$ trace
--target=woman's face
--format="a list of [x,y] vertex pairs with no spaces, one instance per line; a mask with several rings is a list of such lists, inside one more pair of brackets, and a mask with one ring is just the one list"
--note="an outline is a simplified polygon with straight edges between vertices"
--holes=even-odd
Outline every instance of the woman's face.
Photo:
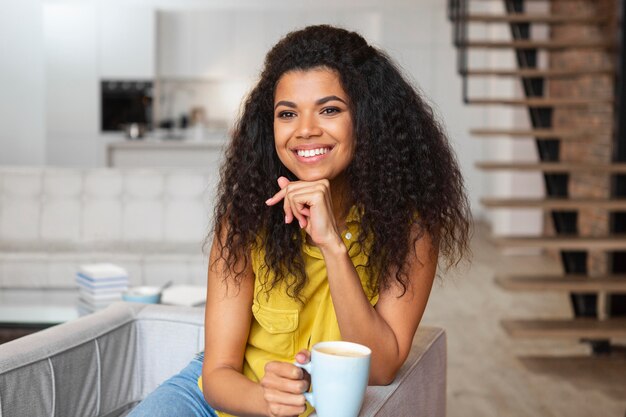
[[341,86],[338,72],[324,68],[302,71],[291,71],[282,75],[276,87],[274,102],[274,135],[276,151],[282,163],[300,180],[311,181],[322,179],[333,180],[347,168],[353,158],[355,142],[348,96]]

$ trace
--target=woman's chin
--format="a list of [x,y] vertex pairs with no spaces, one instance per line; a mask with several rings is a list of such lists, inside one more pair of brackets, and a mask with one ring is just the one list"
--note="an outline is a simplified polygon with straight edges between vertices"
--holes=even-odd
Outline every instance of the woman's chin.
[[297,178],[301,181],[313,182],[325,179],[331,182],[339,179],[344,177],[343,173],[338,175],[335,171],[321,170],[298,170],[295,172],[292,171]]
[[308,174],[300,175],[296,175],[300,181],[312,182],[317,181],[324,179],[326,179],[330,180],[327,175],[321,174],[314,174],[306,173]]

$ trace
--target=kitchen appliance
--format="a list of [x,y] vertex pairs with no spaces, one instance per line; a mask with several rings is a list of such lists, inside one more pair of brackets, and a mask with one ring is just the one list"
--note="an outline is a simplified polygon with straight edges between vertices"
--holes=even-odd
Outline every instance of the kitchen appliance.
[[122,124],[121,127],[125,134],[128,139],[142,139],[145,134],[147,129],[146,125],[138,123],[132,123],[128,124]]
[[128,126],[133,125],[141,125],[150,127],[152,123],[153,84],[151,81],[129,80],[103,80],[101,83],[101,131],[123,131]]

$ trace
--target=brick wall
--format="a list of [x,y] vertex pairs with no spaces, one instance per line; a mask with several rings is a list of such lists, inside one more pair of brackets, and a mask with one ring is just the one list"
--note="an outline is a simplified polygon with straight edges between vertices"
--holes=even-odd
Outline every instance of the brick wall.
[[[613,106],[609,104],[595,104],[584,108],[555,108],[553,116],[553,125],[555,129],[571,129],[590,130],[597,133],[593,138],[582,141],[561,141],[560,158],[564,161],[609,164],[612,157],[612,144]],[[595,98],[611,98],[614,91],[614,78],[609,75],[588,75],[582,77],[566,79],[553,79],[548,82],[547,91],[550,97]],[[548,55],[549,67],[554,69],[595,68],[614,65],[614,53],[609,50],[594,50],[575,49],[560,51],[551,51]],[[571,173],[568,192],[571,198],[610,198],[610,175],[599,173]],[[617,5],[615,0],[552,0],[550,13],[562,15],[599,14],[613,9],[612,16],[617,16]],[[614,39],[614,25],[601,26],[595,25],[553,25],[549,36],[553,39]],[[581,236],[603,236],[609,234],[609,215],[607,210],[594,208],[578,210],[578,230]],[[607,255],[603,252],[590,252],[588,258],[588,269],[590,276],[607,273]],[[546,213],[546,232],[553,235],[554,231],[550,213]]]

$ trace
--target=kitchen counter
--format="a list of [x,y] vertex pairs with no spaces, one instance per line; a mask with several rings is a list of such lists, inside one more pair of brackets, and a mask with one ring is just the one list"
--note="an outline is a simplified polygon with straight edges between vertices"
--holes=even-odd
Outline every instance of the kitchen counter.
[[107,166],[114,167],[136,168],[140,167],[171,168],[179,167],[186,168],[199,168],[210,169],[219,167],[223,152],[227,143],[227,131],[219,133],[212,133],[202,140],[176,139],[156,139],[151,137],[131,140],[120,138],[120,140],[110,141],[107,146]]
[[159,140],[151,139],[145,140],[126,140],[119,142],[113,142],[108,145],[108,149],[162,149],[167,150],[190,149],[222,149],[225,145],[225,140],[205,140],[201,141],[185,140]]

